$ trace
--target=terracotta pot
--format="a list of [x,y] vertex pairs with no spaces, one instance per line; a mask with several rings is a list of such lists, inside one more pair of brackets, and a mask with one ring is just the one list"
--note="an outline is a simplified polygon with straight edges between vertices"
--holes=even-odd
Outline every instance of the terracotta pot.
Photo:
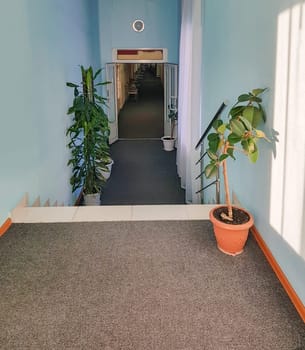
[[[215,207],[209,212],[209,217],[213,225],[218,249],[224,253],[230,255],[234,256],[242,253],[246,242],[247,241],[249,229],[253,226],[254,220],[252,215],[244,209],[238,208],[246,213],[250,217],[249,221],[243,224],[239,224],[235,225],[225,223],[220,221],[214,217],[214,211],[219,207]],[[225,206],[220,206],[221,207]]]

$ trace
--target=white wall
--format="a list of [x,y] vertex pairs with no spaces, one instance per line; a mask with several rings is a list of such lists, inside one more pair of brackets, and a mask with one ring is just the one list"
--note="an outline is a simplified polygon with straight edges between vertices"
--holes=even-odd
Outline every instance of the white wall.
[[68,121],[66,111],[73,98],[73,91],[65,86],[66,81],[80,81],[79,64],[96,66],[100,65],[97,14],[97,4],[95,0],[46,0],[42,1],[24,0],[2,0],[0,6],[0,40],[1,44],[0,67],[1,124],[0,149],[1,170],[0,175],[0,226],[8,216],[10,211],[14,208],[25,192],[29,192],[31,202],[39,194],[43,202],[50,197],[51,202],[57,200],[67,205],[73,202],[69,181],[70,171],[67,167],[68,152],[66,145],[65,131]]
[[[239,94],[258,87],[268,87],[269,91],[264,96],[264,103],[267,113],[266,133],[272,134],[273,127],[279,132],[277,145],[262,144],[260,158],[256,165],[249,164],[246,158],[239,157],[236,162],[232,161],[229,165],[231,189],[235,191],[241,203],[253,213],[256,220],[256,225],[273,254],[304,304],[305,304],[305,228],[304,222],[305,200],[304,172],[305,166],[305,133],[303,100],[305,95],[304,82],[305,71],[304,36],[304,0],[259,0],[255,2],[248,0],[206,0],[204,18],[204,45],[203,54],[204,58],[203,115],[203,125],[206,125],[222,101],[228,99],[232,105]],[[290,223],[294,224],[289,228]]]

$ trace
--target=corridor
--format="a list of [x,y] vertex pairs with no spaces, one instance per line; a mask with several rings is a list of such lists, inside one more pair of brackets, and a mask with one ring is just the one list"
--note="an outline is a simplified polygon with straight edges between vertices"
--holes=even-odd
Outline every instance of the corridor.
[[160,78],[156,77],[153,71],[146,69],[141,78],[137,83],[138,93],[136,97],[132,96],[127,100],[119,114],[119,141],[111,145],[111,156],[114,161],[111,177],[109,178],[101,196],[101,205],[130,205],[163,204],[185,204],[185,191],[181,188],[176,166],[176,151],[168,152],[164,151],[161,139],[163,135],[163,109],[164,105],[163,88]]
[[119,138],[126,138],[130,139],[135,138],[161,138],[163,135],[163,111],[164,107],[163,86],[160,78],[156,77],[154,73],[148,69],[146,69],[138,80],[136,80],[137,94],[129,97],[120,111],[118,117],[119,123]]

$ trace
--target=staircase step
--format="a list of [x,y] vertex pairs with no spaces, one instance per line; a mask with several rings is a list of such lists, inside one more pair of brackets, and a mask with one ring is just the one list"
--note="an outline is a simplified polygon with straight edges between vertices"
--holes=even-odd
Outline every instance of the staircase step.
[[33,201],[32,207],[40,207],[41,203],[40,200],[40,196],[38,196],[34,202]]
[[37,223],[42,222],[46,223],[59,222],[87,222],[91,221],[95,222],[104,221],[144,221],[177,220],[207,220],[210,209],[215,205],[136,205],[134,206],[102,206],[60,207],[32,207],[18,208],[14,209],[11,215],[13,223]]

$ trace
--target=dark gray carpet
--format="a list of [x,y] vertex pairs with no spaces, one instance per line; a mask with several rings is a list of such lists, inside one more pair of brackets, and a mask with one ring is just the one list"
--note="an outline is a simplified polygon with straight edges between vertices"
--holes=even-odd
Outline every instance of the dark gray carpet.
[[107,182],[106,186],[103,191],[101,198],[101,205],[121,205],[162,204],[181,204],[185,203],[185,191],[181,188],[176,166],[176,152],[164,152],[161,140],[120,140],[111,146],[111,155],[114,160],[111,176]]
[[288,350],[305,349],[305,327],[254,241],[250,239],[243,254],[237,257],[226,256],[216,249],[210,223],[206,221],[192,222],[146,222],[47,224],[14,224],[0,240],[0,348],[9,350],[20,349],[40,349],[169,350],[271,350]]
[[118,126],[119,138],[161,138],[164,134],[163,116],[164,112],[163,87],[160,78],[153,77],[150,72],[145,72],[144,77],[139,88],[139,94],[136,102],[133,97],[128,99],[119,113],[118,118]]

